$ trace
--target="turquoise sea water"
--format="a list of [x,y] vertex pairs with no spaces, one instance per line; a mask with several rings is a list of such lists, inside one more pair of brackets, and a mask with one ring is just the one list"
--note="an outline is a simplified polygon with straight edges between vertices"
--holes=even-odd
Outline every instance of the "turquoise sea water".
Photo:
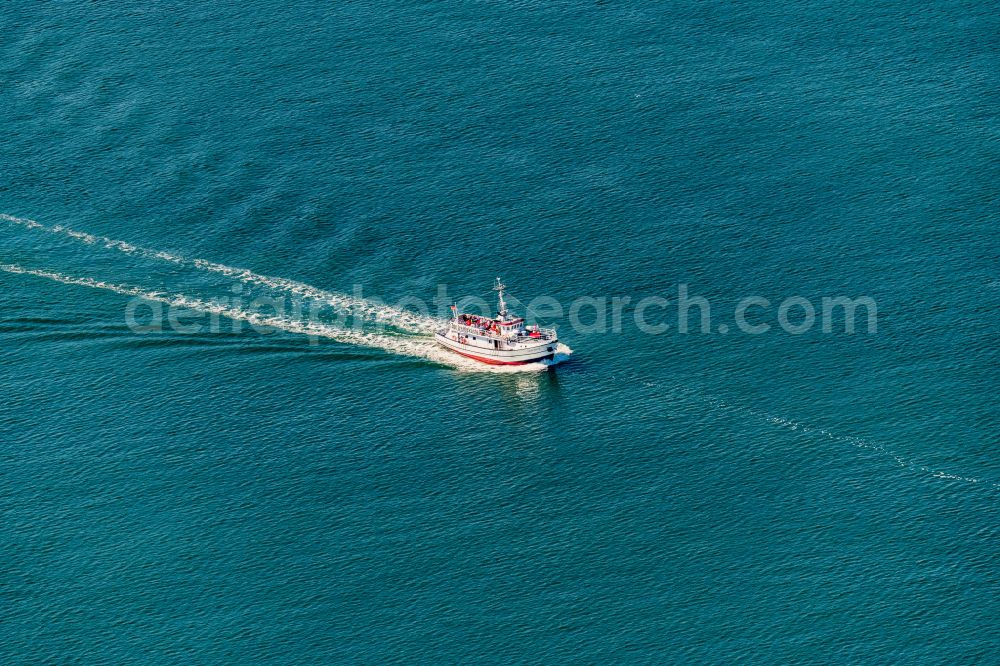
[[[0,661],[7,663],[782,663],[974,663],[994,660],[998,639],[998,308],[1000,304],[999,15],[993,3],[590,3],[534,2],[279,3],[5,3],[0,11],[0,490]],[[285,322],[269,335],[223,318],[219,333],[132,332],[125,320],[134,293],[197,306],[219,296],[311,296],[338,303],[361,287],[366,304],[484,292],[500,274],[520,299],[630,296],[620,333],[588,334],[554,318],[573,356],[547,372],[480,373],[432,351],[426,321],[370,305],[392,319],[385,331],[356,335],[325,319],[313,340]],[[782,299],[864,295],[878,302],[877,332],[786,334],[773,317]],[[644,296],[675,298],[681,282],[713,305],[711,333],[646,335],[633,324],[634,306]],[[766,335],[743,335],[733,326],[734,303],[753,294],[772,301]]]

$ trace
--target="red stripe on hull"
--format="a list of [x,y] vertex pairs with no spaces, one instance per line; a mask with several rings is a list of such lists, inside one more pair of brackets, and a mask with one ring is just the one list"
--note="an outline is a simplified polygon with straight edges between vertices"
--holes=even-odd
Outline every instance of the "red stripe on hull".
[[461,355],[491,365],[524,365],[541,361],[553,357],[549,355],[542,356],[535,359],[523,361],[504,361],[486,358],[470,354],[465,353],[451,347],[447,348]]

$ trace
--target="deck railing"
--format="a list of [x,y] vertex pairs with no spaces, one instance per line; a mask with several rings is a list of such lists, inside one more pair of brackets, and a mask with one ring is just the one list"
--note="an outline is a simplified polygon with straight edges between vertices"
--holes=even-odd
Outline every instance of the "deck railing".
[[481,336],[492,339],[510,340],[519,341],[542,340],[551,340],[556,339],[556,333],[555,329],[549,328],[539,328],[540,337],[533,337],[528,334],[498,334],[490,329],[485,329],[475,326],[471,326],[457,323],[452,320],[451,324],[457,331],[473,335]]

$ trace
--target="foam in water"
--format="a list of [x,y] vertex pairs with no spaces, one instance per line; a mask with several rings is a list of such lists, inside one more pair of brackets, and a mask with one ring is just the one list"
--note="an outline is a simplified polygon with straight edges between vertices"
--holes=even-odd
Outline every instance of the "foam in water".
[[70,237],[89,245],[98,245],[128,254],[164,261],[183,266],[196,268],[228,277],[246,284],[254,283],[314,300],[368,319],[388,324],[403,330],[418,333],[430,333],[441,326],[441,322],[431,317],[425,317],[414,313],[343,294],[321,289],[298,281],[259,274],[247,269],[235,267],[202,259],[191,259],[167,252],[142,247],[124,241],[77,231],[62,225],[49,227],[32,220],[0,213],[0,219],[29,228]]
[[[668,388],[672,396],[696,401],[733,414],[751,417],[781,428],[814,436],[818,436],[832,441],[874,451],[893,459],[898,467],[915,472],[919,472],[935,478],[962,482],[1000,490],[1000,483],[986,479],[936,470],[909,460],[898,454],[881,442],[855,436],[836,434],[826,429],[812,426],[808,424],[716,398],[699,394],[689,389],[680,387]],[[632,382],[660,390],[667,388],[656,382],[649,381],[631,373],[626,372],[611,379]]]

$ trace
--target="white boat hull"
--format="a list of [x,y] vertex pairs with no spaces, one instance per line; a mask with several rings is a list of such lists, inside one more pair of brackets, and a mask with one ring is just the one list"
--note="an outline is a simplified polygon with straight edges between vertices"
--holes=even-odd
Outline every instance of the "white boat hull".
[[495,365],[522,365],[554,358],[558,340],[554,340],[520,343],[509,349],[496,349],[492,338],[482,337],[460,336],[466,341],[460,341],[453,331],[440,331],[435,334],[436,341],[442,346],[462,355],[484,363]]

